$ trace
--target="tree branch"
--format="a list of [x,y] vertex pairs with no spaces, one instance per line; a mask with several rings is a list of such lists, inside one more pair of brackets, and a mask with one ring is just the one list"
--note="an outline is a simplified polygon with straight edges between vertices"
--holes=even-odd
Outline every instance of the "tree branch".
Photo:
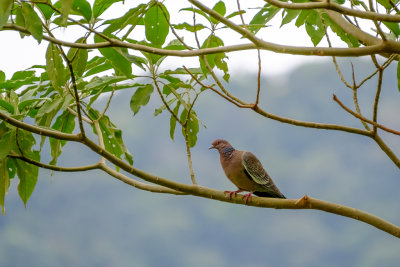
[[400,15],[382,14],[370,11],[363,11],[355,9],[348,8],[346,7],[330,1],[318,2],[297,3],[278,1],[280,0],[263,0],[269,3],[274,6],[281,8],[302,10],[315,9],[325,9],[335,11],[344,15],[348,15],[360,18],[378,21],[396,22],[400,22]]
[[396,135],[400,135],[400,131],[394,130],[383,125],[377,123],[364,117],[363,116],[358,114],[347,107],[337,98],[335,94],[333,96],[333,100],[339,104],[343,109],[355,117],[361,120],[379,128],[385,131]]
[[[400,53],[400,43],[390,40],[384,43],[373,44],[365,47],[351,48],[308,47],[291,46],[272,43],[260,40],[255,44],[242,44],[209,48],[205,48],[189,50],[173,50],[151,47],[144,45],[125,42],[111,38],[110,41],[93,44],[74,43],[61,40],[44,35],[43,34],[43,39],[53,43],[64,46],[85,49],[95,49],[109,47],[122,47],[145,52],[161,55],[183,57],[193,57],[203,55],[230,52],[258,49],[266,50],[278,53],[287,54],[311,56],[328,56],[347,57],[352,56],[356,57],[374,54],[390,53]],[[22,27],[10,24],[5,24],[2,29],[14,30],[28,34],[30,34],[29,31]],[[242,28],[236,25],[238,28]]]

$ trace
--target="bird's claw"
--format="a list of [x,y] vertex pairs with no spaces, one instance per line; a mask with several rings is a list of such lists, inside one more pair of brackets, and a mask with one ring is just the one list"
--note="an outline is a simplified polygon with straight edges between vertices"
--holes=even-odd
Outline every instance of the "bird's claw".
[[232,199],[232,195],[234,195],[236,198],[237,194],[238,193],[243,191],[241,190],[238,190],[234,191],[224,191],[224,194],[228,194],[228,198],[231,199]]
[[242,199],[245,199],[245,204],[247,204],[247,202],[252,200],[252,193],[254,192],[251,192],[242,196]]

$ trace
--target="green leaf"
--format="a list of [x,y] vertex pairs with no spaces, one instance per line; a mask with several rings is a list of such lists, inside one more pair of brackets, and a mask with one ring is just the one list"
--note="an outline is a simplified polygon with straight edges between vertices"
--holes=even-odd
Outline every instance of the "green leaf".
[[160,3],[158,3],[149,8],[145,15],[144,19],[145,31],[146,39],[153,44],[160,46],[164,44],[167,36],[169,32],[169,26],[168,22],[169,18],[169,14],[168,11],[164,5]]
[[72,10],[82,15],[87,21],[88,22],[90,21],[92,16],[92,12],[90,4],[85,0],[74,0],[72,6]]
[[49,127],[53,118],[61,108],[64,102],[64,100],[60,95],[56,95],[50,100],[45,102],[39,109],[35,118],[35,121],[41,126]]
[[[72,60],[72,65],[74,72],[77,77],[81,77],[85,71],[88,57],[88,51],[85,49],[74,48],[70,48],[70,49],[67,56],[69,60]],[[80,38],[75,42],[78,43],[86,43],[86,39],[84,38]]]
[[[222,1],[217,2],[214,6],[213,9],[213,10],[220,14],[222,16],[224,16],[226,13],[226,7],[224,2]],[[219,22],[218,20],[212,17],[210,17],[211,22],[215,24],[218,24]]]
[[25,25],[27,29],[38,42],[39,43],[41,42],[43,33],[42,26],[42,21],[34,10],[29,4],[23,2],[22,7],[22,13],[24,17],[25,23]]
[[173,25],[174,29],[182,30],[183,29],[192,32],[196,32],[201,30],[207,27],[201,24],[197,24],[194,26],[189,24],[185,22],[186,23],[177,24]]
[[[214,68],[215,66],[224,72],[224,78],[225,80],[229,79],[228,68],[227,62],[223,59],[226,59],[227,57],[225,53],[220,53],[216,54],[210,54],[205,56],[206,59],[208,63],[211,68]],[[206,48],[223,46],[224,44],[222,40],[218,37],[214,35],[209,36],[206,40],[205,40],[202,46],[202,48]],[[200,59],[200,65],[203,72],[205,74],[209,73],[204,61],[203,62],[203,57],[199,57]]]
[[[133,159],[131,154],[126,147],[123,141],[122,136],[122,131],[115,126],[109,119],[105,114],[104,116],[100,118],[99,123],[100,129],[102,133],[104,143],[106,150],[121,159],[121,155],[124,154],[125,159],[132,165],[133,163]],[[93,120],[97,120],[99,117],[99,112],[89,108],[88,112],[90,116]],[[97,135],[96,129],[92,124],[93,132]]]
[[65,67],[64,67],[62,58],[59,53],[56,47],[53,43],[49,43],[46,54],[46,70],[49,76],[49,78],[52,84],[57,91],[58,91],[61,95],[63,90],[62,88],[65,84],[67,80],[66,72]]
[[147,85],[140,87],[139,87],[133,95],[130,102],[130,107],[134,114],[135,115],[137,114],[141,107],[142,106],[144,106],[149,102],[150,98],[151,95],[154,89],[152,84],[147,84]]
[[354,37],[346,32],[332,20],[331,19],[328,15],[324,14],[322,14],[324,20],[327,26],[329,26],[334,33],[341,38],[342,41],[346,42],[349,47],[358,47],[360,44],[358,40]]
[[318,44],[322,39],[325,34],[325,30],[322,21],[320,17],[316,11],[312,11],[306,20],[305,26],[307,34],[309,35],[315,47],[316,46],[319,45]]
[[298,27],[302,26],[305,22],[307,18],[311,13],[314,10],[301,10],[301,11],[296,21],[295,25]]
[[10,185],[10,179],[8,170],[7,165],[8,158],[3,158],[5,159],[0,160],[0,205],[2,208],[2,213],[4,216],[5,212],[5,196],[8,192],[8,189]]
[[[122,73],[128,77],[132,77],[132,71],[131,62],[128,60],[123,56],[120,48],[108,47],[106,48],[99,48],[100,53],[110,61],[114,68],[117,73]],[[97,35],[95,35],[95,39],[94,37],[96,43],[104,42],[105,40]]]
[[226,16],[227,19],[229,19],[233,17],[237,16],[241,14],[245,14],[247,12],[243,10],[239,11],[241,12],[237,11],[236,11]]
[[[17,170],[17,174],[20,181],[18,185],[18,191],[19,195],[25,206],[35,187],[38,178],[39,168],[36,166],[17,159],[16,161]],[[38,161],[40,160],[40,155],[38,151],[33,151],[28,157],[32,159]]]
[[10,15],[12,6],[13,4],[13,0],[1,0],[0,3],[0,30],[2,29],[3,25],[7,22]]
[[[163,112],[167,107],[165,104],[159,107],[160,108],[155,109],[154,114],[154,116],[157,116]],[[173,98],[167,101],[167,103],[168,107],[172,105],[177,99],[175,98]]]
[[94,2],[93,9],[93,17],[96,18],[97,18],[104,12],[113,4],[117,2],[123,1],[121,0],[97,0]]
[[55,11],[49,6],[45,4],[36,4],[36,5],[41,11],[45,19],[48,20],[51,18]]
[[[68,111],[64,111],[56,120],[52,127],[52,129],[54,129],[64,133],[72,133],[75,128],[75,116]],[[62,151],[62,147],[66,144],[66,141],[52,138],[48,138],[50,143],[52,160],[50,162],[51,165],[56,165],[58,157],[60,156]]]
[[389,1],[391,0],[377,0],[378,3],[384,7],[385,7],[385,9],[389,10],[393,7],[392,6]]
[[60,0],[61,6],[62,20],[62,24],[65,24],[72,8],[72,3],[73,5],[74,0]]
[[400,33],[399,23],[395,22],[388,22],[382,21],[383,24],[397,37],[399,37]]
[[15,130],[10,130],[1,136],[0,141],[0,160],[2,160],[7,157],[7,156],[13,147],[15,136]]
[[[262,8],[261,8],[259,12],[254,16],[250,23],[250,25],[254,25],[252,24],[259,25],[266,25],[266,23],[270,21],[280,10],[281,9],[276,7],[269,5],[271,4],[267,4]],[[254,34],[257,33],[260,28],[258,27],[256,28],[249,28]]]
[[5,73],[4,72],[0,70],[0,83],[1,83],[5,82],[6,78]]
[[[199,122],[194,111],[192,110],[190,113],[186,127],[187,127],[188,140],[189,142],[190,147],[194,147],[197,141],[197,134],[199,131]],[[188,110],[184,109],[181,114],[180,119],[183,123],[187,118],[187,111]],[[184,130],[182,127],[182,133],[184,136]]]
[[0,99],[0,107],[1,107],[5,110],[10,114],[14,114],[15,111],[13,105],[12,105],[8,102],[2,99]]
[[207,19],[207,20],[211,22],[211,21],[207,14],[204,12],[202,10],[191,7],[189,8],[183,8],[179,10],[182,11],[188,11],[196,13],[202,16]]
[[[170,136],[173,141],[174,141],[174,135],[176,127],[176,124],[177,122],[174,116],[171,115],[170,120]],[[173,113],[177,116],[179,111],[180,105],[181,104],[180,101],[177,101],[177,103],[174,109],[173,108]]]
[[284,25],[289,23],[294,19],[300,14],[301,10],[288,9],[287,8],[286,13],[285,17],[282,20],[282,22],[280,26],[281,28]]
[[140,21],[142,15],[147,6],[148,5],[142,4],[140,4],[140,5],[136,7],[129,10],[121,17],[116,19],[108,20],[103,24],[111,24],[102,32],[107,33],[112,33],[118,30],[122,30],[123,29],[128,25],[132,25],[136,26]]
[[[24,28],[25,28],[25,19],[22,11],[22,7],[20,6],[19,6],[15,9],[15,16],[16,16],[15,20],[15,24]],[[29,33],[19,32],[19,33],[22,39],[23,38],[30,35]]]

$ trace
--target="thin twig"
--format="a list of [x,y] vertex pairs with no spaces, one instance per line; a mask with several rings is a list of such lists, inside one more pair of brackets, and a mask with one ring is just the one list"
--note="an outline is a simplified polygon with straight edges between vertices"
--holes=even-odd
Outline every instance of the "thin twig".
[[14,153],[12,153],[8,155],[8,157],[13,158],[15,158],[26,162],[41,168],[55,171],[66,172],[79,172],[91,170],[99,168],[99,164],[95,164],[83,166],[75,167],[64,167],[46,164],[27,157],[23,155],[19,155]]
[[[353,99],[354,105],[356,109],[357,114],[360,116],[362,116],[361,110],[359,106],[358,99],[358,89],[356,84],[354,67],[353,63],[351,63],[352,71],[352,76],[353,84],[352,88],[353,94]],[[369,131],[370,131],[370,129],[368,125],[367,125],[365,121],[361,120],[361,122],[366,130]]]
[[257,107],[259,103],[259,99],[261,84],[261,69],[262,65],[260,51],[261,50],[257,49],[258,55],[258,67],[257,86],[257,91],[256,100],[254,104],[254,107]]
[[336,96],[334,93],[333,98],[333,100],[339,104],[343,109],[355,117],[359,119],[364,122],[366,122],[381,129],[385,131],[396,135],[400,135],[400,131],[394,130],[383,125],[377,123],[364,117],[353,111],[342,103]]

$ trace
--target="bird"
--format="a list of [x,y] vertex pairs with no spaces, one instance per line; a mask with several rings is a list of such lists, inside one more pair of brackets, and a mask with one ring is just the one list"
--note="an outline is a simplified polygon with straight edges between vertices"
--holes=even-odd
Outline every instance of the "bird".
[[221,165],[227,177],[239,189],[235,191],[224,191],[229,197],[230,200],[234,194],[236,198],[237,193],[245,191],[250,193],[243,195],[242,199],[245,199],[246,204],[252,198],[252,194],[263,197],[276,198],[286,198],[279,190],[263,167],[260,161],[252,152],[237,150],[231,146],[231,145],[228,141],[221,139],[215,139],[209,149],[215,149],[219,151]]

